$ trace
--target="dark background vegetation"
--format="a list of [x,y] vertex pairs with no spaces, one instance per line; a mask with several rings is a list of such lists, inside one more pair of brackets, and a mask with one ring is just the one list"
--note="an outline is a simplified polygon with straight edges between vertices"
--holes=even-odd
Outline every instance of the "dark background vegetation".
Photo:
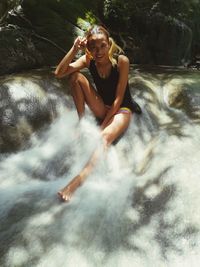
[[86,0],[1,0],[0,7],[0,54],[1,58],[0,69],[0,74],[15,72],[24,69],[29,69],[39,67],[56,65],[70,47],[76,35],[80,33],[80,29],[85,30],[88,26],[87,22],[103,24],[110,31],[112,35],[125,51],[132,63],[141,64],[182,66],[197,66],[200,55],[200,0],[128,0],[124,1],[120,0],[95,0],[97,1]]

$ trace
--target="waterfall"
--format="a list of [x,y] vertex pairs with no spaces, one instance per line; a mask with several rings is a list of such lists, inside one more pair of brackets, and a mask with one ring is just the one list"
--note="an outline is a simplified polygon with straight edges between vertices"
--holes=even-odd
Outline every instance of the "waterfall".
[[[57,117],[48,126],[31,134],[28,147],[12,153],[1,154],[0,161],[0,266],[10,267],[17,266],[52,267],[56,266],[71,267],[92,267],[96,266],[117,267],[159,267],[163,266],[172,267],[198,267],[200,259],[199,248],[200,213],[199,209],[200,197],[199,169],[200,153],[200,127],[198,121],[189,116],[183,109],[174,108],[169,105],[169,75],[148,73],[135,70],[134,74],[131,78],[132,89],[136,99],[142,108],[143,114],[133,116],[130,126],[126,132],[117,143],[110,148],[107,154],[102,154],[95,169],[85,182],[75,193],[69,203],[61,203],[57,196],[57,191],[79,172],[86,162],[97,145],[101,143],[99,128],[90,112],[79,122],[75,109],[61,109]],[[172,73],[170,82],[177,77],[177,73]],[[194,104],[199,107],[200,102]],[[194,94],[199,92],[195,89]],[[193,83],[190,88],[192,92]]]

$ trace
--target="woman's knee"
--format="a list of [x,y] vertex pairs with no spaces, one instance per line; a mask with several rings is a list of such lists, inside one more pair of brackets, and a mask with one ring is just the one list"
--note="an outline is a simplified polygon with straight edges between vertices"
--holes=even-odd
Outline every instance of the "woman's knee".
[[70,85],[72,85],[76,84],[80,82],[85,78],[84,75],[77,71],[75,72],[70,74],[69,77],[69,81]]
[[131,117],[132,119],[132,114],[118,114],[120,115],[116,115],[113,122],[109,125],[102,131],[102,135],[103,141],[106,147],[108,147],[114,142],[121,136],[123,135],[123,134],[127,129],[130,123]]
[[109,133],[103,131],[102,134],[103,143],[105,148],[108,148],[110,146],[113,141],[112,135]]

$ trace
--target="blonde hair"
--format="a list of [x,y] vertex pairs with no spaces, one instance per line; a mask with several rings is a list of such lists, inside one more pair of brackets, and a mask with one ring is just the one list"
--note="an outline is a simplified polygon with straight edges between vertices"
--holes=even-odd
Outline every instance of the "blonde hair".
[[[112,65],[116,65],[117,63],[117,61],[115,57],[120,54],[124,53],[124,52],[121,47],[117,45],[113,39],[112,37],[111,39],[109,32],[102,26],[94,25],[87,31],[86,35],[87,41],[92,35],[99,34],[104,34],[104,35],[107,39],[110,44],[110,48],[108,54],[110,62],[111,60]],[[88,48],[87,47],[85,52],[87,56],[91,59],[92,59],[92,56]]]

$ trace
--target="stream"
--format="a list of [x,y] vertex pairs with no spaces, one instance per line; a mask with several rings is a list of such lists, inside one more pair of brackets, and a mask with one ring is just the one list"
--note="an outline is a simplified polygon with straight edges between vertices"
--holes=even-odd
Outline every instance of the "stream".
[[[116,144],[111,147],[106,155],[102,154],[94,171],[76,192],[69,203],[61,203],[57,196],[57,191],[79,172],[89,158],[92,152],[101,141],[98,125],[88,109],[80,123],[71,98],[66,93],[56,98],[55,94],[46,92],[43,98],[50,95],[56,103],[57,112],[48,125],[31,132],[26,145],[15,151],[0,154],[0,266],[5,267],[104,267],[198,267],[200,260],[200,166],[200,76],[198,71],[164,68],[147,69],[135,65],[131,70],[130,81],[132,95],[142,108],[142,115],[134,115],[129,128]],[[25,82],[30,83],[34,92],[33,79],[42,79],[42,74],[22,73],[1,78],[0,90],[5,83],[8,90],[19,90],[12,96],[19,101],[24,96],[22,92]],[[53,83],[51,79],[43,78],[42,86],[48,89]],[[18,87],[19,77],[23,80]]]

